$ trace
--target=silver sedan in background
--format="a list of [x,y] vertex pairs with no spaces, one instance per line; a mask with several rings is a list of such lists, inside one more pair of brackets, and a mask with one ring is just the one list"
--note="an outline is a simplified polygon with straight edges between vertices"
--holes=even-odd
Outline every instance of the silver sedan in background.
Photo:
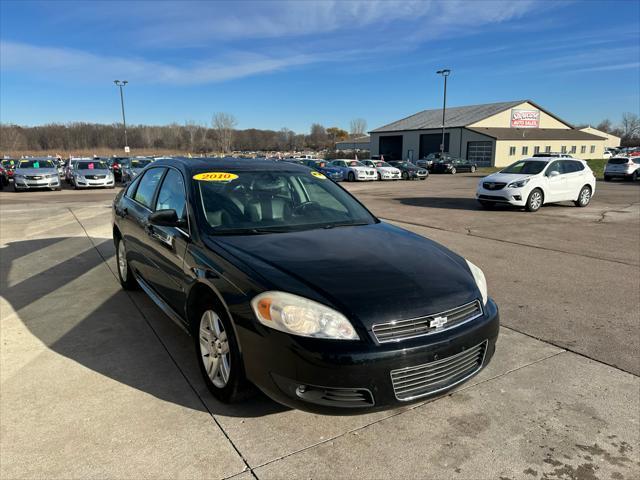
[[61,182],[56,165],[51,159],[43,159],[31,158],[18,161],[14,174],[14,191],[33,189],[46,188],[53,190],[61,190]]
[[113,173],[106,162],[102,160],[79,160],[73,167],[71,182],[75,189],[95,187],[114,188],[115,184],[115,179]]
[[153,162],[153,159],[149,158],[131,158],[121,163],[121,168],[122,182],[125,183],[132,181],[146,166]]

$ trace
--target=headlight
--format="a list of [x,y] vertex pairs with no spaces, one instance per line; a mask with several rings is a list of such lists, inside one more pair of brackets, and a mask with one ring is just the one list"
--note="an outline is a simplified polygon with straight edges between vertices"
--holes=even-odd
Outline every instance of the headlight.
[[261,323],[271,328],[295,335],[310,337],[343,340],[355,340],[360,339],[354,328],[344,315],[320,303],[288,293],[275,291],[269,291],[258,295],[250,302],[256,316]]
[[507,188],[521,188],[525,186],[529,181],[530,179],[528,178],[524,178],[526,179],[519,180],[511,183],[507,185]]
[[486,305],[488,299],[488,295],[486,279],[484,274],[482,270],[474,264],[469,261],[465,259],[480,291],[482,297],[483,305]]
[[14,174],[14,179],[24,179],[24,176],[20,174]]

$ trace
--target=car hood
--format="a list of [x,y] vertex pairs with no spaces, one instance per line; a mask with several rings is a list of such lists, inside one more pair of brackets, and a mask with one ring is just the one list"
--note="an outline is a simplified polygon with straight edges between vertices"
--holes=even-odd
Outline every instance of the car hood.
[[480,297],[476,284],[463,258],[434,242],[418,235],[385,223],[288,233],[244,236],[213,236],[206,238],[228,252],[263,279],[263,288],[289,292],[327,304],[347,315],[351,319],[357,319],[364,328],[370,329],[373,324],[398,319],[407,319],[440,312],[463,304]]
[[107,175],[111,173],[112,172],[108,169],[84,169],[80,170],[75,170],[76,173],[83,176],[88,175]]
[[55,175],[58,173],[56,168],[15,168],[15,174],[20,175]]
[[349,168],[358,171],[372,171],[376,170],[372,167],[362,166],[350,166],[346,168]]
[[529,174],[508,174],[497,172],[481,179],[481,182],[495,182],[508,183],[519,180],[525,178],[529,178],[535,175]]
[[342,171],[340,168],[334,167],[320,167],[319,166],[318,171],[330,173],[342,173]]

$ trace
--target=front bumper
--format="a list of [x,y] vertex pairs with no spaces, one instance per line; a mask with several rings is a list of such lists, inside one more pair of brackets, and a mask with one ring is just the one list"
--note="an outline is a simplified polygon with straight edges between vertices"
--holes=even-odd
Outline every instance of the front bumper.
[[[490,298],[483,316],[465,325],[428,336],[404,341],[379,344],[373,340],[370,331],[367,338],[357,342],[333,341],[291,336],[278,331],[268,331],[264,335],[248,329],[238,328],[238,332],[248,378],[267,395],[276,401],[294,408],[324,414],[355,414],[397,407],[443,394],[477,374],[489,363],[494,352],[499,329],[499,315],[497,305]],[[477,369],[460,381],[408,400],[400,400],[392,380],[391,372],[444,360],[483,344],[484,353]]]
[[29,189],[52,188],[60,188],[60,180],[57,178],[49,178],[45,179],[33,180],[22,178],[14,178],[14,182],[15,188],[20,189]]
[[516,206],[525,206],[528,196],[528,191],[524,188],[509,188],[505,187],[499,190],[488,190],[481,186],[477,188],[476,199],[482,201],[493,202],[513,205]]
[[380,174],[381,180],[397,180],[401,179],[401,174],[399,173],[382,173]]
[[354,178],[358,181],[368,181],[377,180],[377,174],[365,174],[357,173]]
[[115,179],[105,179],[91,180],[87,179],[83,180],[75,179],[74,183],[77,188],[90,188],[103,187],[101,188],[113,187],[115,184]]

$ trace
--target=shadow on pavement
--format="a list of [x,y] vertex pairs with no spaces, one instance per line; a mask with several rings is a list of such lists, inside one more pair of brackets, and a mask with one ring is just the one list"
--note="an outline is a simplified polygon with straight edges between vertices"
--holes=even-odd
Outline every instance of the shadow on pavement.
[[[485,210],[474,198],[448,197],[402,197],[393,199],[404,205],[422,207],[465,210]],[[496,210],[514,210],[514,207],[497,205],[493,208]]]
[[[102,258],[84,237],[65,237],[12,242],[0,249],[0,292],[29,331],[50,349],[100,374],[166,401],[196,410],[207,410],[178,372],[167,351],[179,366],[181,371],[203,398],[212,413],[243,417],[255,417],[273,414],[288,409],[262,395],[239,405],[225,405],[216,401],[206,389],[197,366],[191,338],[176,327],[143,293],[134,293],[130,296],[105,269]],[[113,257],[113,247],[110,240],[104,240],[95,246],[106,257]],[[3,313],[3,322],[9,317]]]

